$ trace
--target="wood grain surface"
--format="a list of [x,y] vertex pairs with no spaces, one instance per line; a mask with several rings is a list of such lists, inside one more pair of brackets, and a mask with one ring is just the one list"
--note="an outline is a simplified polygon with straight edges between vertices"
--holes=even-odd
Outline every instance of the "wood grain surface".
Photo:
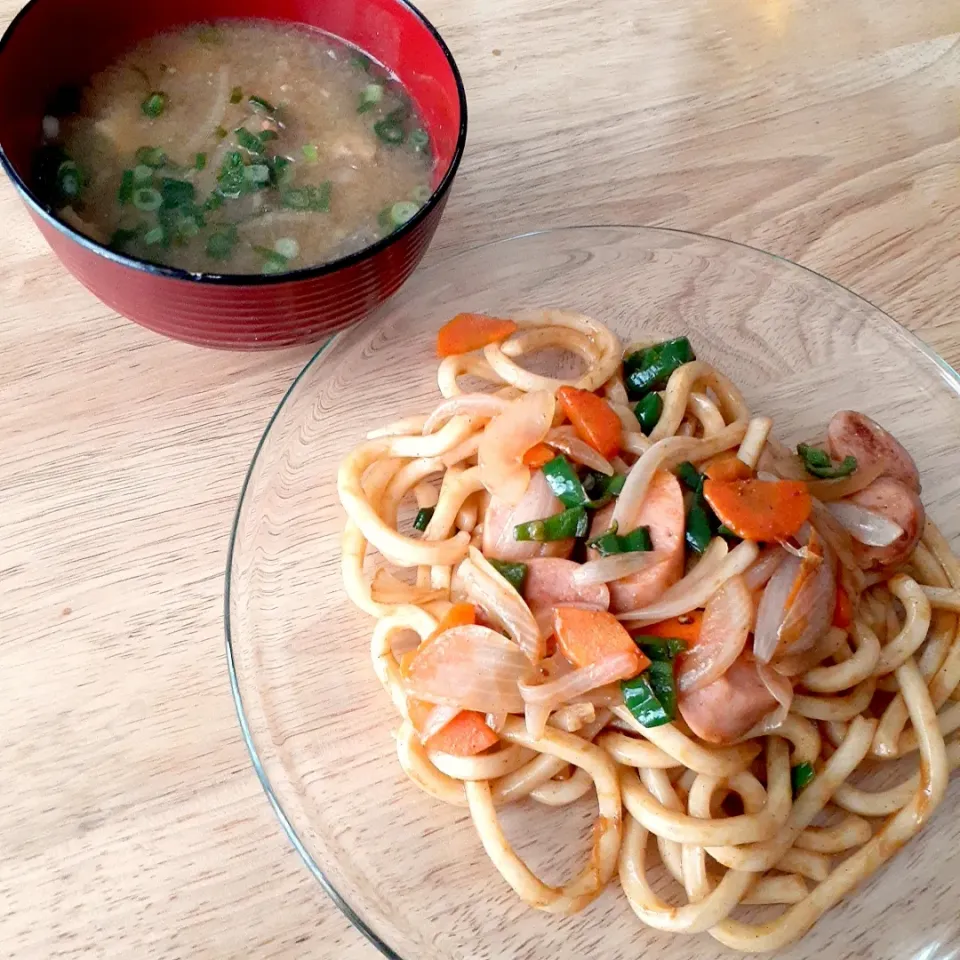
[[[65,273],[42,242],[6,181],[0,191],[0,757],[5,786],[0,823],[0,955],[21,958],[372,958],[376,953],[332,906],[281,834],[248,762],[238,729],[225,671],[222,622],[223,569],[229,528],[242,478],[263,425],[310,349],[260,355],[218,354],[168,342],[112,314]],[[951,362],[960,363],[960,167],[960,8],[949,0],[896,3],[879,0],[612,0],[591,4],[576,0],[420,0],[461,63],[471,109],[468,151],[428,262],[471,244],[545,226],[608,222],[664,224],[728,237],[783,254],[850,286],[925,338]],[[0,26],[15,15],[20,0],[0,0]]]

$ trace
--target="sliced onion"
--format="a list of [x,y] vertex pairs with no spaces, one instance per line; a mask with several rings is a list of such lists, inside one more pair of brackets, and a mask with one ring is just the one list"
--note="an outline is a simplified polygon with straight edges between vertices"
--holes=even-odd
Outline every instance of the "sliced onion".
[[[636,672],[636,654],[631,651],[624,651],[604,658],[588,666],[575,669],[555,679],[540,683],[520,682],[519,688],[524,701],[530,706],[540,708],[533,717],[534,729],[528,728],[528,733],[535,737],[541,737],[544,729],[540,725],[545,709],[549,712],[594,689],[631,676]],[[531,715],[527,712],[527,723],[531,723]]]
[[839,501],[826,504],[826,508],[855,539],[866,545],[874,547],[886,547],[893,543],[903,535],[903,529],[888,518],[851,502]]
[[519,647],[511,640],[486,627],[470,625],[451,628],[422,646],[407,668],[405,687],[408,695],[429,702],[487,713],[521,713],[524,708],[524,700],[519,689],[519,682],[530,674],[530,662]]
[[492,418],[503,412],[509,405],[507,401],[502,398],[493,395],[481,393],[464,393],[443,402],[432,412],[422,427],[422,433],[426,435],[432,433],[443,423],[456,415],[465,415]]
[[874,463],[860,464],[851,476],[838,479],[822,479],[812,480],[806,477],[808,491],[811,496],[823,502],[833,502],[852,495],[866,488],[883,473],[885,463],[881,460]]
[[421,742],[425,742],[455,718],[462,711],[459,707],[446,704],[436,704],[426,718],[419,733]]
[[774,544],[763,549],[755,562],[747,570],[743,575],[747,588],[752,591],[763,587],[771,578],[787,555],[778,544]]
[[734,576],[727,580],[707,602],[698,641],[680,659],[678,667],[678,685],[681,692],[691,692],[708,685],[721,677],[741,653],[746,643],[754,615],[753,600],[742,576]]
[[577,587],[584,587],[618,580],[637,573],[651,565],[662,561],[663,556],[653,551],[634,551],[625,553],[616,554],[583,563],[571,577]]
[[853,552],[852,539],[849,533],[830,512],[825,505],[816,499],[812,499],[811,524],[837,556],[842,566],[853,574],[859,584],[862,580],[862,575]]
[[573,460],[608,476],[613,475],[614,471],[613,466],[592,447],[577,436],[572,427],[562,426],[550,430],[545,439],[546,444],[566,454]]
[[779,639],[779,632],[786,614],[787,600],[800,570],[801,560],[791,555],[784,554],[784,558],[766,585],[759,603],[754,631],[753,650],[755,656],[760,663],[768,663],[775,655]]
[[757,663],[757,673],[767,690],[778,702],[778,707],[759,722],[744,736],[744,740],[774,732],[781,728],[786,720],[793,700],[793,686],[791,681],[774,670],[770,665]]
[[531,663],[536,664],[542,659],[544,652],[544,640],[534,616],[520,595],[504,577],[500,576],[476,547],[471,546],[467,557],[458,567],[456,573],[456,587],[470,601],[481,608],[489,618],[498,623],[515,642]]
[[486,426],[480,439],[478,449],[480,476],[485,488],[507,504],[514,505],[521,500],[530,481],[530,470],[522,462],[523,455],[532,447],[544,440],[550,429],[556,407],[554,394],[544,390],[524,394],[512,402]]

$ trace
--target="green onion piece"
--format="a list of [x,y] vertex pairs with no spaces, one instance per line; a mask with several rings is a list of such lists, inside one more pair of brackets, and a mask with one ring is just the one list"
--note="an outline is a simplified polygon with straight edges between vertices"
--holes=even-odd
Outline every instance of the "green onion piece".
[[248,98],[248,103],[258,112],[271,115],[276,113],[276,108],[270,102],[258,96],[252,95]]
[[634,641],[643,653],[652,661],[672,662],[676,656],[686,651],[687,645],[685,640],[678,638],[665,638],[643,635],[633,636]]
[[223,205],[224,199],[220,193],[215,192],[210,194],[203,205],[203,209],[207,211],[214,211],[218,209]]
[[239,104],[243,98],[242,89],[240,86],[234,86],[231,91],[230,100],[230,104]]
[[70,160],[61,162],[57,170],[57,187],[62,198],[68,202],[77,199],[80,195],[83,182],[83,177],[76,163]]
[[227,137],[228,133],[227,129],[222,126],[218,126],[215,130],[215,135],[218,140],[221,140]]
[[411,194],[411,199],[420,206],[422,206],[429,200],[432,195],[432,190],[429,186],[422,185],[415,187]]
[[124,170],[121,176],[121,181],[118,189],[117,198],[119,205],[124,206],[132,202],[135,181],[133,170]]
[[271,172],[271,184],[278,187],[287,186],[292,181],[294,172],[292,162],[288,157],[278,155],[271,158],[267,159]]
[[264,129],[257,135],[262,145],[263,145],[270,141],[278,139],[279,135],[275,130],[269,129]]
[[650,391],[664,386],[672,373],[681,366],[696,359],[695,354],[687,337],[680,337],[635,352],[626,356],[623,361],[626,389],[631,400],[639,400]]
[[649,528],[644,526],[638,527],[624,535],[618,535],[615,523],[611,528],[599,536],[587,541],[587,547],[594,549],[603,557],[630,552],[648,552],[652,550],[652,544],[649,532]]
[[721,524],[716,529],[716,534],[728,540],[738,540],[740,539],[735,532],[725,525]]
[[165,229],[162,225],[158,225],[145,233],[143,237],[143,244],[148,245],[164,244],[167,239],[167,234]]
[[391,220],[396,226],[400,226],[407,222],[420,210],[418,205],[409,201],[400,201],[391,205],[390,212]]
[[267,183],[270,179],[271,172],[269,166],[265,164],[253,164],[244,168],[243,175],[246,180],[256,185],[262,185]]
[[491,559],[489,562],[500,575],[504,577],[519,594],[522,591],[528,571],[528,567],[525,563],[517,562],[507,562]]
[[424,130],[417,128],[411,132],[408,138],[408,143],[413,150],[419,153],[425,151],[429,145],[429,136]]
[[237,231],[235,226],[231,225],[229,227],[211,234],[207,241],[206,252],[209,257],[219,260],[227,260],[232,254],[237,242]]
[[373,125],[374,132],[384,142],[391,145],[397,145],[403,143],[405,138],[405,134],[401,125],[391,120],[386,119],[378,122]]
[[156,169],[165,165],[167,159],[166,155],[162,149],[154,147],[141,147],[136,150],[135,157],[137,164]]
[[349,63],[356,68],[366,71],[370,68],[372,62],[370,58],[362,54],[358,53],[351,57]]
[[154,175],[154,169],[144,164],[138,164],[132,171],[135,184],[145,184],[151,182]]
[[162,204],[165,208],[173,209],[193,202],[195,195],[195,187],[191,182],[169,178],[162,178],[160,185],[160,190],[162,198]]
[[207,153],[201,152],[196,154],[194,164],[194,170],[201,171],[205,169],[207,162]]
[[361,92],[359,98],[357,113],[364,113],[372,109],[375,105],[381,101],[383,97],[384,89],[382,85],[378,83],[368,83]]
[[391,207],[386,207],[379,212],[377,219],[380,227],[384,234],[392,233],[396,229],[396,225],[393,223],[391,215]]
[[620,494],[626,481],[626,474],[616,474],[609,476],[591,470],[585,476],[583,483],[584,490],[590,499],[585,505],[592,509],[599,509],[607,504]]
[[132,199],[134,206],[139,210],[146,212],[153,212],[159,209],[162,204],[162,196],[159,191],[151,187],[140,187],[133,191]]
[[656,426],[662,413],[663,407],[663,401],[658,393],[651,391],[638,402],[634,408],[634,412],[644,434],[649,435]]
[[242,155],[236,151],[230,151],[225,156],[220,170],[217,175],[218,191],[225,197],[229,199],[235,199],[255,189],[252,181],[247,179]]
[[158,118],[164,111],[167,104],[167,97],[163,92],[157,91],[153,91],[141,102],[141,109],[144,115],[151,118]]
[[115,251],[121,251],[140,234],[140,229],[117,228],[113,233],[107,245]]
[[644,727],[655,727],[674,721],[676,714],[676,688],[674,678],[673,660],[667,661],[653,661],[647,669],[637,677],[627,680],[621,681],[621,689],[625,705],[635,719]]
[[699,555],[703,554],[709,545],[711,538],[711,528],[707,513],[701,502],[700,496],[698,493],[691,504],[687,515],[685,537],[687,547]]
[[191,215],[181,213],[177,217],[174,223],[174,227],[177,237],[184,241],[198,235],[203,224],[201,219]]
[[281,194],[281,202],[282,206],[289,209],[319,212],[326,212],[329,208],[332,185],[331,181],[326,181],[319,187],[310,186],[299,188],[291,188],[283,190]]
[[303,155],[306,161],[310,163],[317,163],[319,158],[319,154],[317,146],[310,144],[305,144],[302,148]]
[[686,461],[679,464],[676,470],[676,476],[689,490],[699,494],[702,490],[705,477],[694,467],[692,463]]
[[815,770],[812,764],[808,762],[804,762],[791,767],[791,780],[794,798],[815,778],[816,774]]
[[276,240],[274,244],[274,252],[288,260],[296,258],[300,252],[300,248],[299,244],[294,238],[288,237],[283,237]]
[[435,512],[435,507],[426,507],[419,509],[413,524],[414,529],[418,531],[425,531]]
[[797,452],[804,464],[805,469],[812,475],[822,479],[836,479],[851,475],[857,468],[857,461],[855,457],[847,455],[839,465],[834,463],[827,452],[801,443],[797,447]]
[[671,720],[675,719],[677,710],[677,692],[674,671],[674,662],[670,661],[652,661],[646,671],[654,694]]
[[244,127],[238,127],[234,131],[238,144],[250,153],[259,154],[263,152],[263,144],[258,136],[252,133]]
[[583,506],[588,503],[588,498],[574,468],[563,455],[558,455],[541,468],[543,474],[554,495],[566,507],[570,508]]
[[221,43],[223,38],[219,30],[215,26],[202,26],[198,32],[198,39],[200,43],[212,45]]
[[520,541],[548,542],[585,536],[590,525],[587,514],[583,507],[575,507],[549,517],[520,524],[514,527],[514,539]]
[[277,255],[266,259],[261,267],[261,274],[279,274],[287,271],[287,261]]

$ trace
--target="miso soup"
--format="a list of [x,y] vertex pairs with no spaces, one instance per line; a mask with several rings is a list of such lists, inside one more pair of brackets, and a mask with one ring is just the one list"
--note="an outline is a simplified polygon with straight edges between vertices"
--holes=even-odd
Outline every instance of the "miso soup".
[[148,38],[91,79],[84,90],[57,97],[44,121],[43,139],[35,170],[36,189],[60,218],[93,239],[140,258],[194,272],[277,273],[323,263],[367,247],[411,218],[430,196],[433,168],[429,137],[411,99],[394,76],[359,51],[320,31],[253,20],[231,20],[193,26]]

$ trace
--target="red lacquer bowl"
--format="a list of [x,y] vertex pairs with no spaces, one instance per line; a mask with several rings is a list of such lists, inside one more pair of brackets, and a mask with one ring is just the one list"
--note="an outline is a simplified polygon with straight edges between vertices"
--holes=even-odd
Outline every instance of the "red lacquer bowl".
[[[0,40],[0,161],[49,244],[70,272],[110,307],[152,330],[197,345],[238,349],[277,347],[319,339],[362,319],[403,284],[425,253],[438,224],[466,142],[467,110],[463,84],[453,57],[434,27],[405,0],[171,0],[161,3],[132,3],[127,0],[30,0]],[[277,276],[197,274],[156,265],[108,250],[54,218],[31,190],[29,172],[39,140],[45,106],[60,86],[84,83],[90,75],[144,37],[181,25],[227,17],[258,18],[316,26],[357,46],[395,72],[417,103],[431,139],[436,159],[433,196],[402,228],[363,251],[329,263]]]

